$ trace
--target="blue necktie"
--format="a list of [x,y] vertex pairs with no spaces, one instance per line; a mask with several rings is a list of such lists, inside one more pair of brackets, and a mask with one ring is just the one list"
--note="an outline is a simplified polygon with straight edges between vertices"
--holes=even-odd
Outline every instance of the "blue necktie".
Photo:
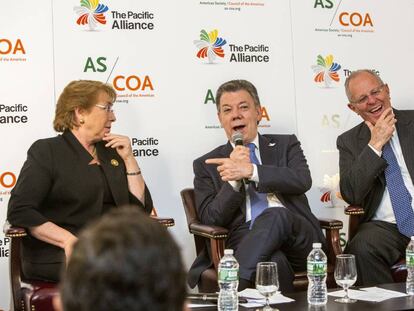
[[[248,185],[248,193],[250,198],[251,210],[251,221],[250,228],[251,228],[256,217],[260,215],[268,206],[267,195],[266,193],[260,193],[256,191],[255,187],[253,182]],[[247,145],[250,151],[250,159],[251,163],[258,165],[260,164],[257,157],[256,158],[255,149],[255,144],[251,143]]]
[[400,168],[395,155],[389,142],[384,146],[382,155],[388,164],[385,170],[385,174],[386,182],[395,216],[398,228],[401,233],[408,237],[414,236],[414,214],[412,206],[412,198],[405,185],[402,176]]

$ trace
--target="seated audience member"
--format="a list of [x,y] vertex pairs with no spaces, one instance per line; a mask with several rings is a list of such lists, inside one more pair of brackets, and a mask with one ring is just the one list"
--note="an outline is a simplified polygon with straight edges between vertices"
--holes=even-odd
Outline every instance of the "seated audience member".
[[[223,84],[217,89],[216,100],[218,118],[226,134],[228,142],[218,147],[194,161],[194,185],[197,211],[202,223],[221,226],[230,229],[225,248],[235,249],[235,256],[240,265],[240,275],[239,290],[254,285],[256,263],[263,261],[273,261],[277,263],[281,291],[286,292],[293,291],[294,271],[306,271],[306,259],[312,248],[312,242],[326,243],[318,221],[311,211],[305,193],[311,186],[311,175],[303,152],[295,135],[262,135],[258,133],[258,125],[261,118],[261,108],[257,90],[253,84],[245,80],[233,80]],[[193,287],[197,284],[201,273],[213,264],[208,255],[210,250],[207,244],[206,249],[194,262],[189,273],[189,284]],[[242,146],[233,142],[235,136],[242,138]]]
[[151,197],[141,173],[139,166],[133,155],[129,137],[111,133],[112,124],[116,119],[112,108],[117,95],[111,86],[97,81],[80,80],[69,83],[64,89],[57,102],[54,123],[54,129],[62,134],[52,138],[38,140],[28,150],[27,159],[22,168],[15,187],[12,191],[8,207],[7,218],[11,225],[27,228],[29,235],[23,238],[22,249],[22,269],[26,278],[57,282],[59,278],[61,267],[70,253],[71,245],[77,238],[78,231],[88,222],[99,217],[115,207],[132,203],[149,214],[153,207]]
[[338,137],[337,142],[340,158],[340,187],[342,196],[349,204],[362,206],[365,212],[354,238],[348,242],[345,251],[356,255],[356,259],[358,275],[357,284],[366,286],[393,282],[390,267],[404,256],[406,247],[410,236],[414,235],[414,221],[413,202],[414,188],[413,184],[414,172],[414,110],[398,110],[391,107],[390,94],[390,89],[378,75],[369,70],[356,70],[348,77],[345,83],[345,89],[349,102],[348,107],[362,118],[363,122]]
[[178,246],[165,228],[135,208],[124,207],[110,211],[79,234],[79,239],[75,244],[66,270],[63,274],[60,286],[61,292],[61,299],[55,299],[54,304],[56,309],[67,311],[89,311],[93,310],[104,311],[166,311],[181,311],[186,309],[185,304],[186,291],[185,280],[185,274]]

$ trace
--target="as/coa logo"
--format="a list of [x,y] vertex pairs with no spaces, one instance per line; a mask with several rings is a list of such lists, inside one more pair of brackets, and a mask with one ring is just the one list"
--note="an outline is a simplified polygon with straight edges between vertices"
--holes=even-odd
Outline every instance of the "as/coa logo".
[[228,42],[226,40],[218,36],[218,31],[216,28],[209,33],[204,29],[200,31],[200,40],[194,40],[194,43],[198,49],[199,49],[197,53],[197,57],[201,59],[208,58],[209,63],[213,63],[217,57],[224,58],[225,54],[222,47]]
[[79,25],[88,25],[90,30],[92,31],[96,29],[98,23],[102,24],[106,24],[106,19],[104,13],[108,12],[108,6],[103,4],[99,4],[99,0],[81,0],[80,2],[81,6],[74,7],[74,10],[79,16],[76,22]]
[[334,59],[333,55],[329,55],[324,58],[322,55],[317,55],[317,64],[312,66],[312,70],[313,70],[315,74],[314,81],[319,84],[322,84],[323,87],[328,88],[332,86],[335,83],[339,82],[340,78],[337,71],[341,69],[341,65],[333,61]]

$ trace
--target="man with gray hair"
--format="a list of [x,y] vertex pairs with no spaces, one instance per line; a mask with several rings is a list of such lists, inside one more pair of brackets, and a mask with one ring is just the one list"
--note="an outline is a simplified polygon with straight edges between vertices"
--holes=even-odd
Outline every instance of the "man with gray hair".
[[365,69],[353,72],[347,79],[345,83],[346,94],[349,100],[348,107],[362,118],[363,122],[339,136],[337,140],[337,146],[339,150],[340,180],[340,187],[342,196],[349,204],[363,206],[364,214],[355,236],[347,245],[345,251],[356,255],[358,275],[357,284],[367,286],[376,284],[393,282],[390,267],[398,261],[404,255],[410,236],[414,235],[414,217],[413,204],[414,188],[413,184],[414,176],[414,110],[395,110],[391,104],[389,86],[374,72]]

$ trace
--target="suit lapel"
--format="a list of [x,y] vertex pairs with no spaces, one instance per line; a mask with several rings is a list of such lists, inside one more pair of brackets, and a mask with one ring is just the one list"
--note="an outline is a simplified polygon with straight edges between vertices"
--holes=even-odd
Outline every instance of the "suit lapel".
[[414,122],[408,117],[403,113],[398,111],[394,109],[397,120],[396,126],[399,139],[404,159],[412,180],[414,181],[414,143],[413,139],[414,127]]
[[[358,154],[360,154],[365,147],[367,147],[371,137],[371,134],[369,129],[367,125],[363,122],[362,124],[361,122],[361,128],[359,133],[358,150]],[[380,182],[384,185],[385,185],[385,176],[384,174],[380,174],[379,177]]]
[[259,146],[261,161],[263,165],[277,165],[278,161],[277,144],[278,144],[277,140],[272,140],[267,137],[260,135],[259,136]]
[[125,202],[128,202],[127,191],[125,191],[125,187],[127,187],[125,179],[125,176],[123,172],[125,169],[122,159],[112,149],[106,148],[102,142],[96,144],[97,151],[101,166],[103,170],[105,175],[115,203],[118,206],[125,204]]
[[233,147],[229,141],[228,140],[227,144],[223,145],[220,151],[221,156],[227,158],[228,158],[233,150]]
[[361,129],[359,135],[359,142],[358,140],[359,146],[358,144],[359,149],[359,153],[363,152],[362,151],[367,145],[368,144],[371,137],[371,134],[368,126],[364,123],[361,124]]
[[83,164],[87,164],[87,165],[91,162],[93,158],[74,135],[71,131],[67,130],[67,131],[63,132],[62,136],[74,152],[79,159],[79,161]]

